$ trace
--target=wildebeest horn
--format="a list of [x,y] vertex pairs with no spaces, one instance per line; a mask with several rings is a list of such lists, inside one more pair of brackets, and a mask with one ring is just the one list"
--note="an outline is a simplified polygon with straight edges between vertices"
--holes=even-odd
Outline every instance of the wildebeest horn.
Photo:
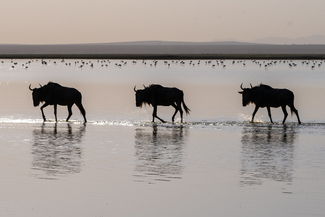
[[253,88],[252,84],[250,83],[251,88]]
[[143,86],[144,88],[148,88],[144,85]]
[[134,86],[134,91],[137,92],[136,90],[136,86]]
[[29,88],[32,92],[33,90],[32,88],[31,90],[31,85],[30,83]]
[[244,90],[242,86],[244,84],[242,83],[240,87],[243,91]]
[[39,83],[40,87],[42,87],[41,83],[40,85]]

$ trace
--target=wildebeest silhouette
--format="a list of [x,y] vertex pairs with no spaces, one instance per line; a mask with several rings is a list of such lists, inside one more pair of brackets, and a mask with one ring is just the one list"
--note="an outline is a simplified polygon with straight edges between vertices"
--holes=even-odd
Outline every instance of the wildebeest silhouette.
[[184,101],[184,95],[183,91],[178,89],[179,88],[172,87],[174,88],[164,87],[163,86],[156,84],[151,84],[150,86],[146,87],[144,85],[144,89],[142,89],[136,90],[136,87],[134,87],[134,91],[136,92],[136,106],[141,108],[143,104],[145,104],[152,105],[154,109],[153,108],[153,112],[152,116],[153,116],[152,122],[154,122],[155,117],[159,119],[160,121],[165,122],[165,121],[157,116],[157,106],[172,106],[175,108],[175,112],[172,117],[172,122],[174,122],[175,115],[176,115],[178,111],[180,112],[181,120],[182,123],[183,121],[183,111],[181,105],[182,103],[186,114],[189,114],[190,110],[186,105]]
[[268,112],[269,117],[272,123],[273,123],[271,115],[270,107],[276,107],[276,108],[281,106],[284,114],[284,118],[282,123],[284,124],[288,114],[286,110],[286,106],[289,106],[291,110],[291,113],[295,113],[297,117],[299,125],[301,124],[300,117],[299,119],[298,111],[294,106],[294,96],[293,92],[287,89],[276,89],[271,87],[267,85],[262,84],[254,87],[251,84],[251,88],[243,88],[241,83],[240,89],[241,87],[242,91],[238,93],[242,94],[242,103],[244,107],[250,103],[255,104],[255,108],[253,113],[251,122],[253,122],[256,113],[260,107],[262,108],[266,107]]
[[57,105],[67,106],[69,114],[66,121],[68,121],[72,114],[72,109],[73,104],[76,104],[82,114],[84,118],[84,122],[87,123],[85,109],[83,108],[82,101],[82,96],[80,92],[74,88],[64,87],[56,83],[50,82],[42,87],[40,84],[40,88],[34,88],[32,89],[30,84],[29,89],[32,91],[33,103],[36,108],[41,102],[45,102],[41,107],[42,116],[45,123],[46,119],[42,109],[49,105],[53,105],[54,108],[55,119],[57,123]]

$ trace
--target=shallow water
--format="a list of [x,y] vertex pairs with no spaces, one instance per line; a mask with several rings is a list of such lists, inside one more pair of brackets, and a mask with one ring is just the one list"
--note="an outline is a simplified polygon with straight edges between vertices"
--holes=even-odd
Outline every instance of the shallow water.
[[[254,61],[222,60],[166,61],[139,60],[135,62],[119,60],[46,60],[46,65],[34,60],[0,60],[0,142],[0,166],[1,216],[197,216],[323,216],[325,192],[323,185],[325,178],[324,156],[325,104],[321,97],[324,93],[325,70],[320,61]],[[249,123],[254,106],[241,107],[240,83],[246,87],[263,83],[292,90],[295,94],[295,105],[299,112],[302,124],[298,125],[296,116],[289,116],[285,125],[281,124],[283,116],[281,109],[272,109],[274,124],[270,124],[265,108],[259,110],[253,123]],[[83,126],[81,113],[74,106],[71,121],[66,124],[67,108],[58,106],[58,123],[54,123],[53,106],[44,109],[48,122],[42,122],[40,109],[32,106],[31,92],[27,89],[30,83],[34,87],[52,81],[77,88],[83,95],[83,103],[87,113],[88,124]],[[173,108],[158,107],[158,115],[169,123],[151,123],[152,108],[148,106],[141,108],[135,106],[133,87],[141,88],[152,83],[159,83],[165,86],[176,86],[184,91],[186,104],[191,110],[191,114],[185,117],[185,123],[181,124],[178,115],[175,124],[170,124]]]

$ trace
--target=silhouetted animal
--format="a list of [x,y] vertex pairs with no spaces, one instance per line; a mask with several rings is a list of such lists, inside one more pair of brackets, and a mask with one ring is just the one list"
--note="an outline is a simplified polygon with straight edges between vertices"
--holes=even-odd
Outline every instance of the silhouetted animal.
[[172,106],[175,108],[175,112],[173,116],[172,117],[172,122],[174,122],[175,115],[176,115],[178,111],[180,111],[181,121],[182,123],[183,121],[183,111],[181,105],[182,103],[185,110],[186,114],[189,114],[190,110],[186,105],[184,101],[184,96],[183,91],[176,88],[170,88],[155,84],[153,84],[148,87],[144,87],[144,89],[140,90],[136,90],[136,87],[134,87],[134,91],[136,92],[135,97],[136,95],[136,106],[141,108],[143,104],[147,104],[152,105],[154,109],[152,114],[153,118],[153,123],[155,117],[159,119],[160,121],[165,122],[165,121],[157,116],[157,106]]
[[250,103],[255,103],[255,109],[253,113],[251,122],[253,122],[256,113],[260,107],[264,108],[265,107],[267,108],[268,114],[272,123],[273,123],[271,115],[270,107],[276,107],[276,108],[281,106],[284,114],[284,118],[282,123],[284,124],[288,114],[286,110],[287,105],[291,108],[291,113],[295,113],[298,119],[298,123],[301,124],[297,109],[294,106],[294,96],[293,92],[287,89],[275,89],[267,85],[262,84],[259,86],[257,86],[249,88],[243,88],[241,83],[240,88],[244,91],[239,92],[242,96],[242,103],[244,107]]
[[42,109],[49,105],[53,105],[54,108],[55,119],[57,123],[57,105],[67,106],[69,114],[66,121],[68,121],[72,114],[72,109],[73,104],[76,104],[82,114],[84,118],[84,122],[87,122],[86,118],[86,114],[85,110],[82,105],[82,96],[80,92],[74,88],[64,87],[56,83],[50,82],[42,87],[40,84],[40,88],[36,88],[32,89],[30,84],[29,89],[32,91],[33,103],[36,108],[41,102],[45,102],[41,107],[42,116],[44,121],[46,121],[45,115]]

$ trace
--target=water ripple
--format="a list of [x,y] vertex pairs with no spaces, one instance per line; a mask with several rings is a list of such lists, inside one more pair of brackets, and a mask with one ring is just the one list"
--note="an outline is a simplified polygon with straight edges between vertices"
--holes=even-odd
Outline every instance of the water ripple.
[[[325,123],[306,123],[298,124],[294,122],[291,123],[289,122],[284,125],[280,122],[272,124],[268,122],[257,122],[251,123],[248,121],[198,121],[179,123],[166,122],[166,123],[146,121],[140,121],[118,120],[119,121],[98,120],[90,121],[87,122],[87,125],[120,126],[138,126],[147,127],[156,126],[168,128],[182,127],[193,128],[210,128],[233,127],[251,127],[262,128],[271,126],[274,128],[283,128],[283,126],[291,127],[295,127],[304,130],[308,133],[310,131],[316,130],[325,129]],[[16,119],[12,117],[7,118],[0,118],[0,124],[30,124],[43,123],[43,119],[33,119],[29,118],[25,119]],[[68,123],[75,124],[84,124],[83,121],[76,120],[72,120]],[[56,123],[55,120],[48,119],[45,123]],[[66,120],[59,120],[58,123],[66,123]]]

